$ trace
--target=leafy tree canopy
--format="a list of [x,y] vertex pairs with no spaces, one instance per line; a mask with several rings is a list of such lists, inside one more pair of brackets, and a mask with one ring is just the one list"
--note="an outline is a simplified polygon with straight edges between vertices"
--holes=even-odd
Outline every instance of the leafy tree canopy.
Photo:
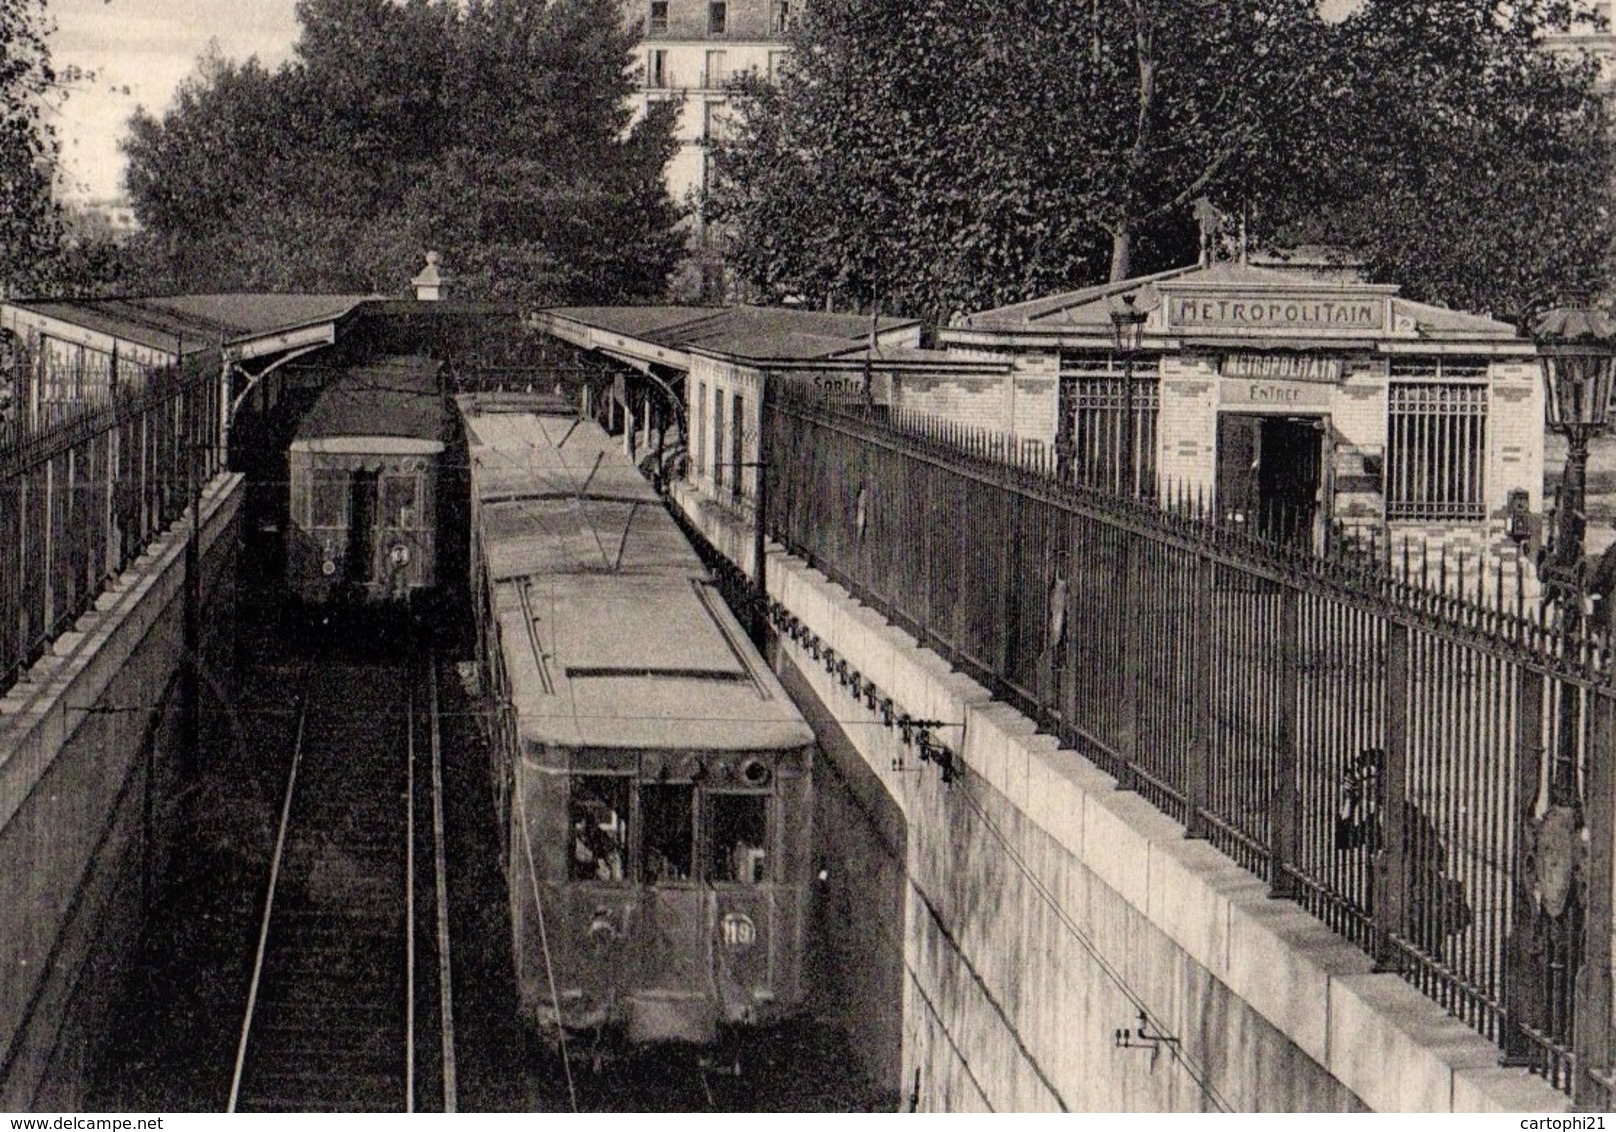
[[1252,242],[1327,242],[1357,256],[1415,296],[1498,312],[1520,306],[1518,295],[1558,281],[1600,279],[1609,245],[1611,174],[1605,115],[1588,68],[1541,51],[1542,33],[1571,19],[1571,3],[1532,0],[1500,7],[1487,0],[1368,0],[1345,22],[1327,24],[1308,0],[815,0],[791,34],[793,52],[777,85],[741,79],[731,139],[720,146],[708,214],[725,234],[730,268],[766,296],[869,303],[936,318],[1192,261],[1197,253],[1194,202],[1204,197],[1243,217]]
[[54,134],[44,115],[57,80],[45,38],[49,28],[43,0],[0,0],[0,291],[25,292],[39,289],[53,268],[61,227],[52,196],[52,185],[57,149]]
[[1402,284],[1406,295],[1519,321],[1537,306],[1574,297],[1593,298],[1609,287],[1616,218],[1616,181],[1609,101],[1599,93],[1593,61],[1544,50],[1544,32],[1568,26],[1578,6],[1558,0],[1521,0],[1505,6],[1486,0],[1445,0],[1437,5],[1368,0],[1338,29],[1337,59],[1344,62],[1335,100],[1313,141],[1305,169],[1268,199],[1263,228],[1272,239],[1322,243],[1349,250],[1364,259],[1374,278]]
[[258,62],[206,57],[165,116],[135,115],[126,144],[128,189],[144,230],[144,252],[160,265],[165,285],[180,289],[398,290],[421,266],[424,249],[441,250],[461,296],[543,302],[596,302],[657,296],[681,249],[677,212],[661,176],[675,147],[672,104],[631,125],[629,53],[633,39],[614,0],[299,0],[301,34],[293,61],[271,72]]

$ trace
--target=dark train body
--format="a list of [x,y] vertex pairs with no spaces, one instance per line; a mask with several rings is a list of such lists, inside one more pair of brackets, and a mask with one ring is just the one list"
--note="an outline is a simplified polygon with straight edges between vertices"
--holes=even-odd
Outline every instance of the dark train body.
[[632,1043],[667,1041],[712,1042],[723,1032],[788,1018],[804,1004],[803,969],[810,889],[813,734],[742,630],[657,495],[598,426],[558,415],[504,409],[461,398],[471,469],[472,587],[485,680],[497,702],[495,794],[504,829],[516,974],[524,1015],[541,1026],[619,1035]]
[[417,601],[435,590],[439,579],[441,469],[451,430],[452,411],[439,385],[439,363],[425,357],[396,357],[348,368],[332,379],[303,418],[289,446],[287,460],[289,491],[285,552],[286,579],[293,596],[308,606],[398,604]]

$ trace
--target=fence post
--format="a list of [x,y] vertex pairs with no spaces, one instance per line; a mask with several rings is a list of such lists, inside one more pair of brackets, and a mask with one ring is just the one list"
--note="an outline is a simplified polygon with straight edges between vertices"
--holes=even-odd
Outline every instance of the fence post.
[[1600,1078],[1608,1077],[1610,1068],[1613,846],[1613,756],[1616,752],[1616,700],[1603,688],[1590,693],[1592,718],[1586,762],[1584,818],[1590,839],[1586,860],[1587,904],[1581,969],[1576,976],[1574,1026],[1575,1071],[1572,1088],[1573,1106],[1580,1110],[1606,1110],[1612,1097]]
[[1300,684],[1299,648],[1299,596],[1295,586],[1283,584],[1280,597],[1280,639],[1279,660],[1281,665],[1278,713],[1278,746],[1270,817],[1269,874],[1271,898],[1290,898],[1297,894],[1289,868],[1298,858],[1298,786],[1297,713]]
[[1397,939],[1405,924],[1408,898],[1405,837],[1408,766],[1408,693],[1410,674],[1410,636],[1408,624],[1393,620],[1386,626],[1386,738],[1383,763],[1376,781],[1369,787],[1378,795],[1377,804],[1383,828],[1380,846],[1375,854],[1370,903],[1374,926],[1374,954],[1377,970],[1401,970]]
[[1514,852],[1511,871],[1510,918],[1511,930],[1507,941],[1504,985],[1503,1065],[1529,1066],[1535,1061],[1527,1027],[1542,1031],[1544,1014],[1543,980],[1538,955],[1538,913],[1529,878],[1530,870],[1531,836],[1546,754],[1543,740],[1545,685],[1543,673],[1523,666],[1520,670],[1517,697],[1516,776],[1516,812],[1513,816]]
[[1123,647],[1121,680],[1123,733],[1118,744],[1119,765],[1116,776],[1118,790],[1136,790],[1138,785],[1134,767],[1138,758],[1141,706],[1143,631],[1142,617],[1138,616],[1143,594],[1141,585],[1142,561],[1138,535],[1124,527],[1118,529],[1123,542]]
[[1213,605],[1213,565],[1205,553],[1197,553],[1195,558],[1194,599],[1192,614],[1192,674],[1188,690],[1192,700],[1193,736],[1188,751],[1185,783],[1187,807],[1186,838],[1205,839],[1209,833],[1206,813],[1210,797],[1213,728],[1214,724],[1214,690],[1212,677],[1214,658],[1212,621]]

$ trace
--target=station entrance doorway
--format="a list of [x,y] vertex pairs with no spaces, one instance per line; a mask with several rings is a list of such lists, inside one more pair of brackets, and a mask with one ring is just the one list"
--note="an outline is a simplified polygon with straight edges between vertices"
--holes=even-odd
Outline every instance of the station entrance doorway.
[[1328,524],[1328,442],[1331,429],[1328,415],[1219,413],[1217,436],[1217,473],[1215,496],[1219,517],[1226,523],[1241,524],[1265,538],[1322,553]]

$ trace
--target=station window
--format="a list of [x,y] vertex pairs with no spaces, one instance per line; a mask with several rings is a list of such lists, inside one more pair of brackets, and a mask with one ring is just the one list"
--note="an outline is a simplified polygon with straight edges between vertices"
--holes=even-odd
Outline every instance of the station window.
[[745,399],[737,393],[732,399],[731,460],[734,472],[731,482],[731,496],[739,499],[743,492],[743,472],[746,456],[744,449],[745,425]]
[[649,15],[649,32],[654,33],[664,33],[668,31],[669,21],[669,7],[668,0],[651,0]]
[[687,881],[692,878],[695,786],[684,784],[648,784],[641,787],[642,858],[646,883],[652,884]]
[[708,5],[708,33],[714,35],[722,35],[727,33],[727,4],[721,0],[715,0]]
[[1148,356],[1135,362],[1132,394],[1133,416],[1131,431],[1126,423],[1128,394],[1125,384],[1126,372],[1122,361],[1107,354],[1062,357],[1061,370],[1063,421],[1075,479],[1087,485],[1122,493],[1123,446],[1131,433],[1137,493],[1147,497],[1154,496],[1158,399],[1157,362]]
[[620,776],[583,775],[572,778],[569,805],[569,825],[571,832],[571,851],[569,857],[569,879],[574,880],[621,881],[625,879],[628,856],[628,809],[630,798],[630,780]]
[[708,800],[706,875],[709,880],[721,883],[759,884],[768,878],[766,844],[768,796],[759,794],[712,794]]
[[721,388],[715,388],[713,399],[713,444],[712,448],[713,470],[713,479],[715,490],[722,491],[725,481],[725,467],[727,456],[725,434],[724,393]]
[[309,527],[314,528],[332,528],[346,526],[347,508],[350,492],[350,477],[346,471],[338,469],[315,469],[311,480]]
[[691,439],[692,459],[695,471],[699,474],[705,471],[705,437],[707,388],[705,383],[699,383],[694,405],[695,409],[695,420]]
[[[1388,391],[1388,433],[1385,492],[1388,519],[1440,520],[1478,520],[1485,517],[1484,482],[1487,406],[1487,386],[1456,365],[1446,372],[1431,371],[1434,381],[1406,381],[1412,374],[1394,369]],[[1441,380],[1468,377],[1472,380]]]
[[395,529],[415,529],[419,524],[418,478],[412,474],[407,476],[386,475],[382,481],[382,497],[384,526]]

